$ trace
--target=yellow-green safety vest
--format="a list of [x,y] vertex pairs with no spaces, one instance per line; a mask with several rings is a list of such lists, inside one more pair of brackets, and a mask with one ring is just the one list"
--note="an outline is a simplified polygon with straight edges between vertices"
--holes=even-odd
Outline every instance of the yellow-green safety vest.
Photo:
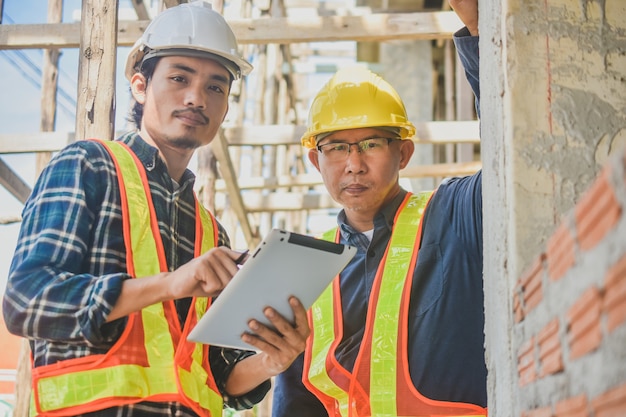
[[[117,342],[107,353],[66,360],[50,365],[32,368],[33,379],[30,415],[61,416],[80,414],[107,408],[145,401],[180,402],[191,408],[200,416],[222,416],[223,399],[215,383],[208,361],[208,346],[187,341],[187,334],[211,304],[207,298],[193,298],[187,320],[181,330],[173,301],[154,304],[130,315],[125,329]],[[115,163],[121,196],[124,239],[127,252],[127,272],[136,279],[168,271],[167,264],[145,170],[135,154],[123,142],[97,141],[103,144]],[[195,257],[217,245],[217,225],[214,217],[198,203],[196,197],[196,228]]]
[[[408,312],[413,274],[421,241],[422,216],[433,192],[417,194],[408,193],[396,215],[391,238],[376,275],[368,305],[368,312],[363,339],[352,373],[340,365],[336,358],[335,350],[343,338],[343,316],[341,302],[339,279],[335,279],[309,310],[309,317],[312,333],[307,342],[303,380],[306,386],[321,400],[331,417],[469,416],[487,416],[487,409],[471,404],[432,400],[420,394],[414,386],[410,377],[408,362]],[[325,233],[323,239],[339,241],[339,234],[336,228]]]

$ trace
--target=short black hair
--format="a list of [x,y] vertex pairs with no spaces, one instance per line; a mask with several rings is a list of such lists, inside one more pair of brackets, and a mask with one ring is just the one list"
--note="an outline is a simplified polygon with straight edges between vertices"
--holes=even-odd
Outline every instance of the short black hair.
[[[145,61],[140,64],[139,72],[145,77],[146,81],[146,88],[152,77],[158,61],[162,58],[158,57],[154,57]],[[131,120],[135,125],[137,129],[141,129],[141,122],[143,115],[144,105],[136,101],[135,101],[131,110],[130,116]]]

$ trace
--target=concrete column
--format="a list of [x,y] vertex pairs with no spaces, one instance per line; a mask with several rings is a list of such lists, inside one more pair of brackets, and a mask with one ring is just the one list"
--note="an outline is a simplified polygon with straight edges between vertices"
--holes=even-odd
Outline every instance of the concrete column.
[[[490,415],[513,415],[512,410],[518,409],[514,374],[516,370],[512,348],[512,333],[513,324],[511,296],[516,277],[514,265],[508,263],[515,258],[510,247],[515,238],[510,229],[515,219],[509,219],[514,213],[510,168],[506,163],[512,159],[513,151],[504,144],[513,140],[505,135],[505,127],[509,122],[505,117],[503,92],[505,80],[504,70],[506,59],[504,52],[501,15],[503,6],[501,2],[490,2],[489,8],[481,7],[480,15],[481,113],[481,156],[483,163],[483,189],[484,265],[486,361],[488,372],[488,406]],[[479,7],[486,3],[479,1]]]

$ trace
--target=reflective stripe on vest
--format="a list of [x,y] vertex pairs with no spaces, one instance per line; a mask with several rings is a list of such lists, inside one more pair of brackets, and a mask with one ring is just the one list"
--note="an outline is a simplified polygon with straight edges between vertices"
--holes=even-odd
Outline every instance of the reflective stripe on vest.
[[[327,368],[333,367],[326,362],[332,358],[331,348],[335,347],[337,341],[341,341],[341,334],[335,334],[341,328],[334,323],[333,310],[335,303],[334,291],[338,291],[339,281],[338,276],[324,291],[313,304],[309,311],[311,334],[307,341],[305,371],[309,379],[304,381],[314,393],[322,393],[328,398],[320,398],[327,408],[333,405],[339,416],[348,417],[348,387],[339,387],[327,372]],[[336,227],[323,234],[322,239],[339,242],[339,232]],[[334,415],[329,413],[330,417]]]
[[[364,337],[352,374],[341,366],[335,358],[335,349],[343,337],[339,279],[335,281],[314,304],[309,312],[312,334],[308,341],[305,357],[305,369],[303,381],[325,406],[330,416],[340,417],[455,416],[486,416],[486,409],[470,404],[431,400],[421,395],[412,384],[408,369],[406,328],[408,324],[408,305],[413,273],[421,236],[421,218],[432,192],[418,195],[408,195],[403,203],[395,220],[391,239],[375,279],[370,300]],[[334,228],[322,237],[328,240],[339,240],[339,235]]]
[[[194,298],[182,333],[173,302],[157,303],[128,316],[126,328],[120,338],[107,354],[72,359],[33,369],[33,395],[31,399],[31,415],[46,415],[53,416],[84,413],[105,408],[144,401],[177,401],[183,403],[202,416],[221,416],[223,402],[208,365],[207,346],[188,342],[186,338],[192,326],[207,309],[209,304],[206,298]],[[124,239],[127,252],[127,272],[135,278],[154,275],[167,270],[167,264],[145,172],[140,162],[127,146],[119,142],[100,141],[110,153],[115,164],[120,188]],[[195,253],[196,257],[217,244],[217,227],[214,218],[196,201],[196,232]]]
[[414,248],[419,247],[421,237],[419,233],[423,213],[430,194],[422,194],[411,197],[394,223],[393,232],[388,245],[383,275],[380,284],[379,294],[386,294],[378,298],[375,308],[372,333],[372,349],[370,365],[370,403],[372,415],[381,416],[393,416],[397,415],[396,407],[397,401],[396,395],[398,336],[400,305],[408,271],[413,271],[412,265],[415,264],[417,252]]

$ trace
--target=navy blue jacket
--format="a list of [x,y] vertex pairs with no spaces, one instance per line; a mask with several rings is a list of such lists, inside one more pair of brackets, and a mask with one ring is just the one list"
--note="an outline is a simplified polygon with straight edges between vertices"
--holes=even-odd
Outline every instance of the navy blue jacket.
[[[409,364],[412,381],[420,393],[431,399],[472,403],[483,407],[487,406],[486,369],[484,354],[484,321],[482,267],[483,261],[481,171],[472,176],[449,179],[439,186],[424,215],[423,234],[413,281],[409,315]],[[357,356],[363,334],[368,300],[375,275],[392,232],[394,216],[406,192],[404,191],[378,213],[374,220],[374,234],[371,242],[346,224],[343,211],[338,217],[342,242],[358,247],[358,253],[340,275],[342,302],[344,317],[344,337],[337,350],[337,360],[350,371]],[[273,400],[273,417],[320,417],[328,415],[320,401],[302,385],[303,354],[287,370],[276,378]],[[454,36],[458,52],[478,101],[478,39],[460,31]]]

